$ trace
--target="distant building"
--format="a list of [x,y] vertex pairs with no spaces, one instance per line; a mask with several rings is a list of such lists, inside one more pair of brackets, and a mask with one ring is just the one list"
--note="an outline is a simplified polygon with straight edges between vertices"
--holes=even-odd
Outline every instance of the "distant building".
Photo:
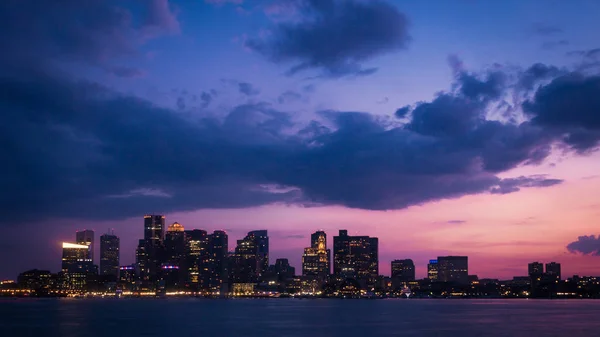
[[427,276],[430,281],[438,281],[438,260],[429,260],[429,262],[427,266]]
[[89,246],[88,247],[88,253],[87,258],[91,260],[93,264],[94,258],[94,253],[95,249],[94,240],[94,232],[95,231],[86,229],[81,231],[76,231],[76,244]]
[[362,287],[374,287],[379,273],[378,248],[378,239],[373,237],[365,236],[349,236],[346,230],[340,230],[339,235],[334,237],[334,275],[339,278],[354,278],[360,283]]
[[136,260],[137,272],[139,276],[139,281],[142,283],[148,283],[150,279],[149,263],[150,263],[147,249],[146,240],[140,239],[136,251]]
[[120,241],[119,237],[113,234],[105,234],[100,237],[100,275],[112,275],[116,279],[118,276],[119,270],[120,248]]
[[228,234],[224,231],[216,230],[211,234],[209,236],[209,245],[210,243],[209,251],[211,266],[210,287],[213,292],[218,292],[222,294],[227,292],[228,280]]
[[196,291],[204,291],[209,288],[210,276],[210,263],[209,238],[207,232],[204,230],[195,229],[185,231],[186,241],[186,259],[185,268],[188,269],[184,271],[186,281],[190,287],[192,289]]
[[94,272],[94,266],[89,254],[89,246],[85,244],[62,243],[62,247],[63,251],[62,256],[62,266],[61,270],[62,280],[62,288],[66,290],[83,290],[86,288],[88,276]]
[[165,225],[165,216],[161,215],[144,215],[144,243],[148,261],[147,266],[148,276],[149,280],[153,282],[157,280],[158,275],[161,269],[161,265],[165,257],[164,245]]
[[22,289],[26,289],[30,290],[39,295],[49,294],[48,293],[54,286],[53,282],[54,278],[50,271],[44,270],[32,269],[24,272],[18,275],[17,282],[18,286]]
[[311,246],[304,249],[304,253],[302,257],[302,276],[323,281],[330,275],[330,251],[327,247],[326,238],[326,233],[322,231],[317,231],[311,235]]
[[257,267],[259,277],[268,270],[269,266],[269,239],[267,230],[256,230],[248,233],[248,237],[252,237],[255,242],[256,249]]
[[438,281],[444,282],[448,282],[457,284],[461,285],[465,285],[469,284],[468,263],[468,256],[442,256],[438,258]]
[[551,262],[546,264],[546,276],[548,280],[555,281],[560,281],[561,279],[561,263]]
[[132,290],[135,288],[135,284],[137,279],[136,272],[134,266],[119,266],[119,282],[118,280],[119,287],[123,290]]
[[184,260],[186,255],[186,236],[184,227],[180,223],[175,222],[167,228],[164,243],[166,256],[166,260],[169,264],[178,266],[183,267]]
[[396,280],[397,281],[404,282],[415,281],[415,266],[413,260],[409,259],[404,259],[402,260],[395,260],[391,262],[391,273],[392,281]]
[[544,267],[542,263],[538,262],[533,262],[528,264],[528,274],[530,277],[533,276],[539,276],[543,275],[544,271]]
[[240,240],[237,240],[237,244],[234,252],[231,256],[230,263],[231,267],[230,272],[230,278],[232,283],[237,284],[246,284],[258,282],[259,274],[260,276],[257,241],[256,241],[254,236],[249,233],[246,237]]

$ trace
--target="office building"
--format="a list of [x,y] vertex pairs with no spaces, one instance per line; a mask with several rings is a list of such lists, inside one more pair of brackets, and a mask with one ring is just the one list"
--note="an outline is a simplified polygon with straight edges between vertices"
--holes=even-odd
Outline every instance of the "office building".
[[184,261],[186,254],[186,236],[184,227],[180,223],[175,222],[168,227],[165,236],[164,244],[165,248],[166,260],[170,265],[175,265],[183,267]]
[[256,249],[257,269],[259,277],[267,271],[269,267],[269,239],[267,230],[256,230],[248,233],[248,237],[252,237],[255,242]]
[[317,231],[311,235],[311,247],[304,248],[304,253],[302,257],[302,275],[305,277],[322,281],[326,280],[330,273],[330,250],[327,249],[326,236],[325,232],[321,231]]
[[228,236],[225,231],[215,230],[213,234],[209,235],[211,268],[210,287],[213,292],[223,293],[227,292],[228,276]]
[[438,260],[429,260],[429,262],[427,266],[427,278],[431,281],[438,281]]
[[62,264],[61,273],[63,278],[62,281],[62,287],[66,290],[83,290],[86,288],[88,276],[94,272],[93,264],[89,254],[89,245],[85,244],[62,243]]
[[100,237],[100,275],[112,275],[115,279],[118,277],[119,269],[120,247],[120,241],[119,237],[113,234],[105,234]]
[[538,262],[533,262],[528,264],[528,276],[530,277],[532,285],[537,286],[537,283],[540,282],[544,274],[544,267],[542,263]]
[[87,258],[91,260],[93,264],[94,258],[95,247],[94,242],[94,232],[95,231],[86,229],[81,231],[76,231],[76,242],[74,243],[81,245],[87,245],[88,247],[88,253]]
[[561,263],[551,262],[546,264],[546,278],[550,281],[560,281],[561,279]]
[[204,230],[195,229],[185,231],[186,243],[186,248],[185,279],[190,288],[195,291],[206,291],[209,287],[211,274],[210,269],[210,261],[209,238],[207,232]]
[[118,287],[123,290],[132,290],[135,288],[135,284],[137,279],[136,271],[134,266],[119,266],[119,278]]
[[153,284],[156,280],[161,269],[161,266],[165,259],[164,241],[165,227],[165,216],[161,215],[144,215],[144,243],[147,256],[147,266],[148,278]]
[[259,263],[262,268],[262,260],[260,263],[258,256],[257,240],[255,240],[255,236],[250,233],[241,240],[237,240],[237,244],[234,252],[230,258],[230,279],[233,284],[252,283],[257,283],[260,275]]
[[339,278],[351,278],[355,279],[360,283],[362,287],[372,287],[375,283],[379,273],[378,254],[378,239],[367,236],[349,236],[346,230],[340,230],[339,235],[334,237],[334,275]]
[[51,289],[55,286],[53,283],[54,279],[52,274],[49,270],[44,270],[32,269],[19,274],[17,280],[18,287],[22,289],[27,289],[34,292],[37,295],[47,295]]
[[403,260],[395,260],[391,262],[391,274],[392,280],[403,282],[409,282],[415,280],[415,267],[414,262],[410,259],[405,259]]
[[442,257],[438,257],[438,280],[442,282],[447,282],[456,284],[461,285],[465,285],[469,284],[468,269],[468,256],[444,256]]
[[139,276],[139,281],[144,284],[147,284],[150,280],[149,262],[149,258],[147,250],[146,241],[142,239],[140,239],[136,251],[136,261],[137,273]]

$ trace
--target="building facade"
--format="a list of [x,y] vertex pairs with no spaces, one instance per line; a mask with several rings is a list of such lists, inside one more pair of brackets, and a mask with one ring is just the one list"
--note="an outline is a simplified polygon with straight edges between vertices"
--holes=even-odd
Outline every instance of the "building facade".
[[438,260],[429,260],[429,262],[427,266],[427,278],[431,281],[433,282],[438,281]]
[[94,258],[95,247],[94,240],[94,232],[95,231],[86,229],[87,230],[76,231],[76,239],[75,243],[81,245],[87,245],[88,247],[88,254],[87,258],[91,260],[93,264]]
[[65,290],[85,290],[88,282],[90,275],[94,273],[94,266],[89,254],[89,246],[85,244],[62,243],[62,263],[61,267],[62,283],[62,288]]
[[112,275],[116,279],[118,276],[119,271],[120,249],[120,241],[119,237],[113,234],[105,234],[100,237],[100,275]]
[[325,281],[330,273],[330,251],[327,247],[326,237],[326,233],[322,231],[317,231],[311,235],[311,246],[304,249],[304,253],[302,257],[302,275],[307,278]]
[[468,256],[443,256],[438,258],[438,280],[441,282],[445,282],[454,283],[460,285],[465,285],[469,284],[468,265]]
[[395,260],[391,262],[391,274],[392,280],[403,282],[409,282],[415,280],[415,266],[413,260],[409,259],[404,259],[402,260]]
[[379,273],[378,252],[378,239],[373,237],[365,236],[349,236],[346,230],[340,230],[339,235],[334,237],[334,275],[339,278],[346,279],[354,279],[358,281],[362,287],[371,287],[375,285]]

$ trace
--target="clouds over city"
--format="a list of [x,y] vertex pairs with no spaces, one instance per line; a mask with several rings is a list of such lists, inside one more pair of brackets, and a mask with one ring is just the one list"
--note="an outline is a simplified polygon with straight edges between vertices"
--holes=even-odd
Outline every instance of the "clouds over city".
[[576,253],[587,255],[600,256],[600,236],[596,237],[595,235],[583,236],[579,236],[577,240],[568,244],[566,249],[571,253],[578,254]]
[[[185,101],[178,102],[179,110],[159,106],[147,100],[77,76],[74,72],[59,72],[55,64],[38,63],[38,54],[48,50],[57,64],[76,59],[91,66],[112,67],[118,55],[136,54],[138,45],[154,35],[176,33],[180,28],[170,5],[164,1],[148,2],[143,19],[133,21],[126,10],[109,2],[93,1],[97,14],[83,24],[72,22],[81,9],[74,0],[63,17],[61,33],[52,29],[53,19],[6,40],[10,51],[1,57],[0,93],[2,146],[0,153],[9,165],[0,166],[0,209],[8,219],[26,221],[43,217],[96,219],[135,216],[154,209],[170,212],[212,208],[233,208],[257,206],[277,202],[301,205],[334,205],[373,210],[400,209],[433,201],[480,193],[509,194],[524,188],[545,188],[562,183],[561,178],[542,175],[501,178],[500,174],[522,165],[537,165],[550,155],[553,144],[561,145],[565,150],[582,153],[595,149],[600,139],[598,118],[600,90],[598,76],[541,65],[513,73],[501,69],[467,72],[462,65],[454,67],[454,83],[432,99],[395,110],[400,119],[386,119],[368,112],[319,110],[311,120],[298,123],[291,112],[271,106],[253,83],[236,82],[238,94],[253,100],[221,111],[218,117],[201,114],[184,114]],[[409,44],[408,19],[394,7],[382,1],[301,1],[299,9],[304,17],[298,22],[277,23],[270,37],[248,41],[250,47],[274,62],[291,63],[290,73],[311,69],[327,76],[359,75],[372,71],[363,64],[385,53],[403,49]],[[498,109],[514,91],[526,98],[511,110],[524,115],[504,119],[490,118],[490,112]],[[30,12],[36,1],[2,4],[10,13],[21,9]],[[276,99],[281,104],[302,99],[298,92],[286,91]],[[213,106],[214,92],[201,92],[202,107]],[[3,34],[19,27],[19,22],[4,22]],[[120,73],[124,78],[138,74],[124,67]],[[33,43],[24,46],[20,41],[24,38]]]

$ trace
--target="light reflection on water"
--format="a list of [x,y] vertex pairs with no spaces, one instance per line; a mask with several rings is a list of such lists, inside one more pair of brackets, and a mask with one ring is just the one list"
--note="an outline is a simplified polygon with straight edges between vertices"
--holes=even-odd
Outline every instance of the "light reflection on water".
[[458,336],[463,337],[530,336],[600,337],[600,301],[586,300],[414,300],[313,300],[281,299],[211,300],[191,299],[38,299],[0,300],[0,336],[72,337],[81,336],[97,337],[110,336],[195,336],[254,337],[305,336],[316,337],[346,336]]

